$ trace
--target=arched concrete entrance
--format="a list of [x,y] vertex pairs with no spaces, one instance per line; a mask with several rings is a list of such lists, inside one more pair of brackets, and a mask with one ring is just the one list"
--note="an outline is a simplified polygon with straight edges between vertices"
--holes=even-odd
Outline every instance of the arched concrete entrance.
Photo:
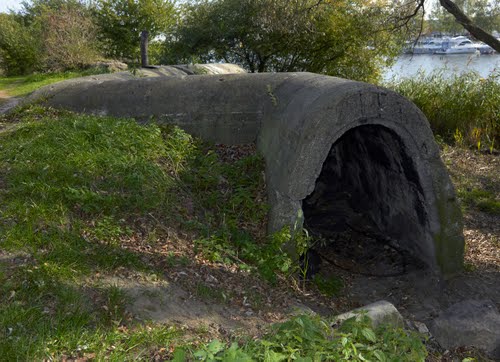
[[404,272],[420,260],[427,260],[431,258],[428,246],[422,244],[421,235],[428,233],[429,226],[424,194],[414,162],[407,152],[404,144],[397,134],[384,126],[366,125],[350,129],[333,144],[316,181],[314,189],[303,201],[304,225],[316,243],[316,250],[322,249],[335,257],[336,263],[348,268],[352,262],[357,262],[359,270],[378,275],[384,275]]

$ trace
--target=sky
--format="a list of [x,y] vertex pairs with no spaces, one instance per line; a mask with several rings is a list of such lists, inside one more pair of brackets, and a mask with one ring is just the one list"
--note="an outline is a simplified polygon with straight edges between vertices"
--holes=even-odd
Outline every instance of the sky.
[[19,10],[21,7],[21,2],[24,0],[0,0],[0,12],[7,12],[10,10],[8,9]]

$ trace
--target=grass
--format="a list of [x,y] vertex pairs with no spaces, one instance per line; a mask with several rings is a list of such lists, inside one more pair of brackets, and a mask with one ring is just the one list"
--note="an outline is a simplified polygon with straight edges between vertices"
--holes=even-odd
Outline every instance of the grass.
[[[165,348],[177,337],[177,331],[161,326],[145,326],[128,320],[123,307],[126,303],[119,289],[101,287],[88,282],[96,273],[111,274],[122,268],[158,275],[162,273],[139,252],[122,246],[130,241],[156,243],[156,231],[165,225],[177,224],[199,236],[199,240],[209,240],[199,252],[229,254],[245,266],[264,264],[271,274],[275,265],[266,263],[267,257],[257,246],[259,230],[267,211],[265,204],[256,202],[262,189],[263,161],[257,156],[249,156],[230,164],[222,163],[209,148],[178,129],[154,125],[140,126],[134,120],[80,115],[30,105],[4,117],[0,121],[12,126],[0,134],[0,245],[7,258],[0,263],[0,355],[7,360],[31,360],[85,357],[85,353],[118,360],[147,358],[154,348]],[[200,283],[198,290],[201,297],[219,300],[225,296]],[[189,264],[187,257],[170,255],[165,262],[175,267]],[[19,255],[27,256],[18,264]]]
[[[85,282],[86,278],[97,272],[106,273],[121,267],[153,273],[153,269],[138,254],[120,247],[121,240],[135,233],[133,219],[163,208],[167,213],[170,193],[174,183],[163,167],[169,154],[162,141],[161,131],[156,127],[143,127],[130,120],[90,117],[32,107],[9,116],[6,122],[17,121],[13,130],[0,134],[0,195],[2,202],[0,209],[0,244],[3,251],[8,253],[0,278],[0,355],[6,360],[31,360],[85,357],[87,352],[99,358],[106,356],[115,360],[146,358],[151,349],[147,346],[166,345],[177,335],[174,329],[161,326],[132,325],[124,333],[124,302],[122,292],[115,288],[103,288]],[[15,255],[27,255],[25,262],[17,264]]]
[[[127,295],[119,286],[99,285],[93,277],[97,274],[111,275],[118,270],[138,271],[155,278],[163,272],[139,251],[124,247],[133,239],[140,245],[157,243],[159,228],[173,224],[195,233],[199,252],[217,260],[255,271],[272,281],[275,273],[289,271],[292,262],[279,247],[291,236],[286,230],[267,239],[263,235],[263,222],[267,210],[259,193],[263,188],[263,161],[256,155],[245,156],[230,163],[222,162],[208,146],[193,139],[179,129],[155,125],[141,126],[132,120],[81,115],[31,105],[4,117],[0,121],[10,124],[9,130],[0,133],[0,247],[0,354],[4,360],[56,360],[73,359],[120,360],[185,359],[268,360],[279,358],[295,359],[299,357],[334,358],[341,356],[401,356],[404,352],[412,360],[421,360],[426,351],[418,338],[401,331],[374,331],[366,324],[354,324],[337,334],[326,328],[329,322],[315,317],[298,317],[287,323],[274,326],[262,340],[231,339],[226,342],[189,342],[182,328],[136,320],[126,311]],[[202,299],[225,303],[232,296],[199,281],[194,292]],[[165,265],[175,267],[190,264],[190,259],[171,253],[166,256]]]
[[83,71],[77,72],[66,71],[68,72],[48,73],[39,73],[23,76],[0,77],[0,89],[8,93],[8,95],[15,97],[23,96],[27,95],[41,87],[54,83],[73,78],[103,73],[103,70],[99,68],[93,69],[94,68]]
[[481,78],[478,74],[473,72],[455,76],[448,79],[439,72],[435,72],[428,75],[421,74],[411,79],[404,79],[386,84],[386,86],[407,97],[415,103],[422,111],[429,121],[434,134],[449,143],[490,151],[498,149],[500,140],[500,89],[499,74],[494,74],[487,78]]
[[456,191],[463,204],[467,207],[474,207],[478,209],[483,212],[494,215],[500,215],[500,201],[497,200],[494,193],[490,191],[485,190],[476,188],[460,188]]

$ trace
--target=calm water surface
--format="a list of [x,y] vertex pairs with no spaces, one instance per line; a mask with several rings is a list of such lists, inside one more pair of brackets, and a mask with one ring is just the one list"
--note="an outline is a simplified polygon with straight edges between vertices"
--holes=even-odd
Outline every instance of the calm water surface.
[[446,77],[470,71],[477,71],[482,77],[486,77],[493,73],[500,75],[500,54],[484,55],[457,54],[455,55],[433,55],[423,54],[421,55],[402,55],[391,68],[386,71],[384,75],[384,80],[388,81],[394,79],[406,78],[415,76],[419,71],[427,73],[437,70],[443,70],[443,75]]

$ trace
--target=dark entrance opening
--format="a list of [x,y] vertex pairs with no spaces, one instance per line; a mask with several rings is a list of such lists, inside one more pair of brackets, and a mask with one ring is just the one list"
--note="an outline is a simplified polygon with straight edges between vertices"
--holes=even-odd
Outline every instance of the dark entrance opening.
[[424,195],[414,163],[399,136],[394,132],[386,127],[374,125],[358,126],[346,132],[332,147],[316,182],[314,191],[303,200],[304,225],[313,239],[313,249],[323,258],[340,268],[365,275],[388,276],[403,274],[411,269],[423,267],[422,259],[425,254],[422,241],[428,228],[428,224],[424,200]]

